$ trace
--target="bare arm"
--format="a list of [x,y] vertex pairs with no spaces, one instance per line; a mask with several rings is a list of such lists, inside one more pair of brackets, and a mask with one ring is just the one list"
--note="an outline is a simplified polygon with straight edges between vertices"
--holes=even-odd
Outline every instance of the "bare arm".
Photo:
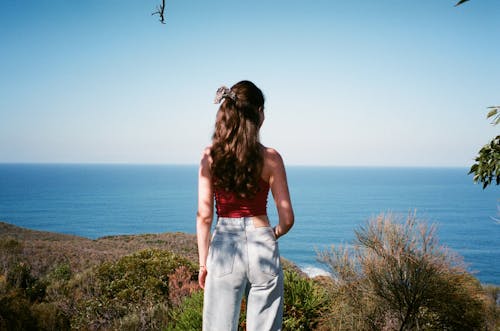
[[294,214],[291,202],[284,163],[280,155],[277,151],[268,148],[267,155],[267,164],[270,174],[269,181],[272,193],[278,212],[279,221],[274,230],[277,238],[285,234],[290,230],[294,223]]
[[207,274],[206,263],[210,240],[210,232],[213,216],[213,190],[211,180],[209,158],[210,160],[209,150],[207,149],[203,154],[199,169],[198,188],[198,201],[197,222],[196,227],[200,270],[199,277],[199,283],[202,288],[204,288],[205,280]]

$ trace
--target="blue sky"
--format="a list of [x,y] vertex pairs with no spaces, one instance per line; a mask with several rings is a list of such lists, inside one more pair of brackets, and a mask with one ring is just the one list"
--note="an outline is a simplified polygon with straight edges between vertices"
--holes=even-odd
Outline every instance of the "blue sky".
[[487,106],[500,104],[500,24],[500,3],[496,0],[472,0],[457,8],[452,0],[404,1],[400,0],[230,1],[209,1],[166,0],[166,25],[161,25],[151,13],[160,0],[137,0],[35,1],[1,0],[0,8],[0,162],[168,163],[173,164],[197,164],[202,148],[209,144],[217,107],[213,102],[215,91],[221,84],[230,85],[242,79],[253,80],[266,94],[266,119],[261,134],[262,142],[279,150],[289,165],[378,166],[470,166],[478,149],[499,132],[485,118]]

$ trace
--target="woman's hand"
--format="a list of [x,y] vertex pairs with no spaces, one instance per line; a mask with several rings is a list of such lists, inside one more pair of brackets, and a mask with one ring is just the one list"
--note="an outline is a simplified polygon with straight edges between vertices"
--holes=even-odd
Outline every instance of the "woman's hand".
[[198,281],[201,288],[204,289],[205,285],[205,282],[207,274],[207,270],[205,266],[200,266],[198,278]]
[[277,226],[276,226],[271,229],[273,229],[273,233],[276,240],[280,237],[279,236]]

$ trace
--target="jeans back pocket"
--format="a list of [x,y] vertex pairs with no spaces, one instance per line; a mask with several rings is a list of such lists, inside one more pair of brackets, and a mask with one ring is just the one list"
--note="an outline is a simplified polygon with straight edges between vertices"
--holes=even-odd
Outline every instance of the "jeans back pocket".
[[233,273],[233,268],[237,247],[237,243],[233,240],[223,239],[219,239],[216,237],[214,241],[212,241],[209,251],[209,256],[207,261],[207,265],[208,271],[213,273],[214,276],[218,277],[222,277],[229,274]]
[[256,235],[249,249],[252,253],[250,257],[251,263],[256,268],[262,273],[272,277],[274,277],[278,275],[280,271],[279,250],[278,244],[274,236],[272,228],[268,227],[256,228]]

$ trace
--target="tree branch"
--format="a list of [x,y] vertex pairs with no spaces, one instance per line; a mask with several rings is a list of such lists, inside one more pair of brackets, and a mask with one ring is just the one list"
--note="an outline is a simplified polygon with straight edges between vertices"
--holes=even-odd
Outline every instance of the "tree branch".
[[162,3],[157,7],[156,11],[151,14],[154,15],[159,15],[159,21],[163,24],[165,24],[164,12],[165,8],[165,0],[162,0]]

